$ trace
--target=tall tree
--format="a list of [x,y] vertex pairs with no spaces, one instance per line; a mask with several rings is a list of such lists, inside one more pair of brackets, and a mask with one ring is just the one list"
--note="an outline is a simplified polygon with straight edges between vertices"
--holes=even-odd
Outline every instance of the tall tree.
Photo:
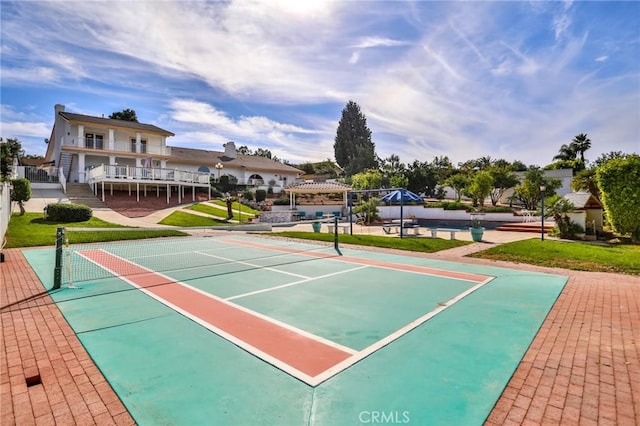
[[587,191],[589,192],[598,198],[600,198],[600,191],[597,184],[596,173],[597,168],[591,168],[582,170],[575,174],[572,180],[570,185],[572,190],[577,191]]
[[378,167],[374,144],[371,140],[371,130],[367,127],[366,118],[355,101],[349,101],[342,111],[342,116],[339,122],[335,139],[334,147],[334,151],[336,162],[344,169],[347,176],[351,176],[355,174],[369,169]]
[[471,179],[467,190],[469,194],[475,200],[477,200],[479,206],[484,207],[485,198],[489,196],[493,187],[494,183],[492,175],[486,170],[482,170],[474,174],[474,175]]
[[406,175],[409,181],[407,189],[418,194],[423,193],[428,196],[432,196],[435,194],[438,183],[438,178],[437,171],[433,165],[427,162],[421,162],[415,159],[414,162],[408,165]]
[[493,187],[489,195],[493,206],[497,205],[498,201],[502,198],[507,189],[515,187],[519,182],[516,174],[511,171],[511,165],[507,163],[500,163],[503,165],[489,167],[487,170],[493,179]]
[[119,112],[114,112],[108,117],[111,119],[115,119],[134,122],[138,123],[137,115],[134,109],[125,109]]
[[543,170],[535,166],[531,166],[527,171],[522,181],[514,190],[514,197],[522,203],[525,209],[532,210],[536,208],[541,199],[540,185],[545,185],[545,193],[546,197],[553,196],[556,190],[562,186],[561,180],[557,179],[544,177]]
[[580,158],[583,163],[585,163],[584,154],[591,146],[591,142],[587,135],[588,134],[580,133],[573,139],[571,144],[575,153],[580,155]]
[[253,154],[251,155],[256,156],[258,156],[267,158],[272,159],[272,154],[270,150],[269,149],[257,148]]
[[576,153],[575,148],[572,144],[566,145],[568,144],[564,144],[560,147],[558,155],[553,157],[553,160],[564,161],[568,161],[577,159],[577,151]]
[[243,155],[252,155],[252,151],[246,145],[242,145],[237,149],[237,153]]

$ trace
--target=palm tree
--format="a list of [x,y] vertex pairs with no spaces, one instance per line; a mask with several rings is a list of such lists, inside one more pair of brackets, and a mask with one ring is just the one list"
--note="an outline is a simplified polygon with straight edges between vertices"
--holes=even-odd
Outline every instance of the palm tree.
[[575,145],[572,143],[568,145],[564,144],[560,147],[558,155],[554,156],[552,160],[566,161],[575,160],[577,157],[577,153]]
[[580,153],[580,158],[584,165],[584,152],[591,148],[591,142],[587,135],[588,134],[580,133],[573,140],[570,146],[572,146],[576,154]]

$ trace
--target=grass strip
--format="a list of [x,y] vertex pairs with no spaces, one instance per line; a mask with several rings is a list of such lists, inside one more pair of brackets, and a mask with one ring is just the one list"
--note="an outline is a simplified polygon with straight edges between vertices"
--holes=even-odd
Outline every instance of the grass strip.
[[[94,217],[87,221],[69,223],[44,221],[42,213],[26,213],[21,216],[17,214],[12,215],[6,234],[6,247],[11,248],[44,246],[55,245],[56,228],[63,227],[90,228],[129,228],[113,224]],[[169,236],[186,235],[174,230],[156,230],[150,231],[136,232],[132,234],[119,232],[115,233],[102,232],[98,233],[80,233],[70,236],[70,243],[78,243],[104,241],[115,241],[125,239],[134,239]]]
[[632,275],[640,275],[640,245],[624,244],[612,244],[608,245],[579,242],[556,241],[552,240],[543,241],[536,239],[529,239],[499,245],[486,250],[468,255],[470,257],[529,264],[574,270],[632,274]]
[[[385,248],[419,252],[430,253],[457,247],[466,245],[472,243],[467,241],[424,238],[397,238],[380,236],[357,234],[353,235],[343,234],[339,234],[339,244],[349,244]],[[334,242],[334,235],[327,233],[303,232],[286,231],[284,232],[274,232],[269,235],[318,241],[330,242]]]

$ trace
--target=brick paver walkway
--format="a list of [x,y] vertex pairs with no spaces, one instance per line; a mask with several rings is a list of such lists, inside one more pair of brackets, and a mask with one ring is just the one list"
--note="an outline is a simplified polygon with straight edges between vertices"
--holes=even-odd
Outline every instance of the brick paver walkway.
[[20,425],[130,425],[135,424],[124,406],[93,362],[56,306],[43,289],[38,279],[19,250],[5,250],[5,262],[0,264],[0,316],[2,331],[0,347],[0,422],[1,426]]
[[[640,420],[640,277],[611,274],[565,271],[465,258],[465,262],[487,264],[570,275],[570,279],[486,422],[487,425],[524,424],[637,425]],[[1,425],[66,424],[133,424],[133,420],[85,351],[50,298],[42,292],[42,287],[19,250],[5,250],[6,262],[1,264],[0,300],[2,325],[1,362]],[[437,257],[460,261],[462,252],[441,253]],[[27,380],[40,374],[41,384],[27,386]],[[510,331],[505,323],[505,336]]]

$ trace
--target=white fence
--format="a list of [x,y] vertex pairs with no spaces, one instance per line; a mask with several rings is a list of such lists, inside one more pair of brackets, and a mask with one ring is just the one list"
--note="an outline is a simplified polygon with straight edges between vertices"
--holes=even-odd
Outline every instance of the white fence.
[[12,212],[12,206],[10,192],[10,184],[8,181],[0,182],[0,248],[3,248],[4,246],[5,237],[9,222]]

